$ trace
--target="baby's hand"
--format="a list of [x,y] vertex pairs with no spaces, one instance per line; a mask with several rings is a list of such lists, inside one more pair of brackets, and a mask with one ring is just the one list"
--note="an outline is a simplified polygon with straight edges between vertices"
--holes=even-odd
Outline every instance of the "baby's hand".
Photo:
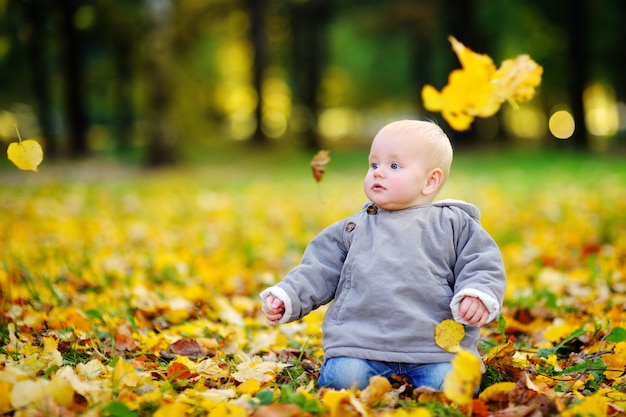
[[480,327],[484,326],[487,322],[489,317],[489,312],[481,300],[475,297],[467,296],[462,299],[462,300],[459,306],[459,312],[462,317],[468,324]]
[[270,294],[264,301],[264,312],[266,316],[267,323],[272,326],[276,325],[278,320],[282,318],[285,310],[284,303],[278,298]]

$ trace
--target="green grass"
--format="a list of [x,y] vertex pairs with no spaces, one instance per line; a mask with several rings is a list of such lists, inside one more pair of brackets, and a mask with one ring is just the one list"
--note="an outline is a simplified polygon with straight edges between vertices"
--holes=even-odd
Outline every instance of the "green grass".
[[[241,143],[219,146],[199,146],[183,153],[184,159],[179,165],[158,170],[143,169],[139,158],[113,157],[109,155],[98,155],[86,160],[74,161],[65,159],[45,158],[39,169],[39,174],[20,171],[4,158],[0,158],[0,184],[6,181],[13,183],[33,182],[33,177],[54,175],[65,180],[89,180],[94,178],[107,179],[107,174],[119,179],[119,169],[141,174],[159,176],[181,170],[190,173],[217,173],[221,181],[236,183],[256,178],[280,176],[309,177],[311,173],[309,163],[316,151],[274,143],[265,148],[254,147]],[[545,149],[527,148],[518,148],[479,150],[461,146],[456,148],[452,171],[452,175],[499,175],[516,171],[527,176],[561,173],[584,176],[588,173],[609,173],[626,179],[626,154],[619,150],[602,153],[586,153],[553,147]],[[331,161],[328,166],[327,177],[346,175],[363,176],[367,168],[368,146],[362,145],[351,148],[331,148]],[[90,171],[90,167],[96,167],[96,173]]]

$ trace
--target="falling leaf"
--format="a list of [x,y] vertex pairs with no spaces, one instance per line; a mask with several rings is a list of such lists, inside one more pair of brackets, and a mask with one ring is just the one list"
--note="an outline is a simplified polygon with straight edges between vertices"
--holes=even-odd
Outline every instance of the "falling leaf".
[[18,138],[18,142],[14,142],[9,145],[7,152],[8,159],[14,163],[20,170],[28,170],[38,172],[37,166],[43,161],[43,151],[39,143],[32,139],[22,140],[16,125],[16,130]]
[[425,108],[430,111],[440,111],[445,119],[455,131],[468,130],[475,117],[490,117],[500,109],[502,102],[507,101],[513,104],[528,101],[533,97],[536,87],[540,84],[543,68],[537,64],[527,55],[521,55],[514,59],[504,61],[498,70],[489,55],[479,54],[466,47],[454,37],[450,36],[449,40],[463,68],[451,72],[448,79],[448,83],[440,92],[430,85],[425,85],[422,91],[422,97]]
[[458,352],[461,349],[460,344],[465,334],[464,327],[463,325],[451,319],[447,319],[435,326],[435,340],[436,344],[446,351],[454,353]]
[[38,172],[37,166],[43,161],[43,150],[37,141],[30,139],[19,142],[14,142],[9,145],[7,152],[8,159],[14,163],[20,170],[28,170]]
[[444,381],[443,387],[443,391],[446,397],[452,401],[460,405],[466,405],[471,404],[475,393],[479,386],[482,378],[481,361],[473,354],[465,350],[460,350],[452,361],[452,369],[447,375]]
[[320,182],[326,170],[326,166],[331,160],[328,150],[319,150],[313,158],[311,162],[311,166],[314,178],[318,182]]

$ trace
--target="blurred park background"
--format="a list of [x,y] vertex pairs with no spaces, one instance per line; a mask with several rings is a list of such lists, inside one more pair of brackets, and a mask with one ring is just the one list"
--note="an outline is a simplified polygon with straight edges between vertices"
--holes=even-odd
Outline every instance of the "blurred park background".
[[[107,156],[159,166],[218,154],[225,148],[247,144],[274,149],[363,148],[382,125],[397,118],[435,118],[448,131],[455,145],[478,149],[495,148],[569,149],[589,152],[617,153],[626,143],[626,47],[626,3],[622,0],[358,0],[54,0],[0,0],[0,139],[5,147],[16,138],[16,123],[23,138],[37,138],[44,147],[47,160]],[[507,103],[495,117],[476,120],[468,133],[452,132],[440,115],[424,112],[419,92],[426,83],[442,89],[450,72],[460,65],[447,40],[451,34],[474,51],[490,55],[496,63],[526,53],[544,68],[543,81],[532,101],[515,110]]]

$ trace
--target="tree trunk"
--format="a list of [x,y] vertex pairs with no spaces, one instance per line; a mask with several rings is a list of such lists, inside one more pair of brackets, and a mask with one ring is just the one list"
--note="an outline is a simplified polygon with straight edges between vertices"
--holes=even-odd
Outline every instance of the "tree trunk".
[[256,127],[251,139],[253,144],[258,145],[263,145],[267,144],[267,138],[262,129],[263,103],[262,89],[263,77],[267,64],[267,42],[265,34],[265,0],[247,0],[246,2],[251,21],[249,34],[249,38],[253,47],[254,58],[253,61],[253,81],[253,87],[256,92],[258,97],[257,106],[255,110]]
[[50,156],[58,154],[58,139],[55,135],[52,116],[50,81],[50,75],[52,72],[47,63],[45,41],[47,38],[46,32],[47,20],[51,10],[47,7],[47,0],[33,0],[25,3],[25,10],[32,30],[28,42],[28,46],[33,79],[33,91],[36,104],[36,112],[39,123],[42,138],[45,144],[46,154]]
[[148,91],[148,136],[147,165],[152,166],[159,166],[174,163],[177,159],[175,131],[171,116],[171,105],[173,93],[172,76],[170,69],[174,61],[172,54],[171,15],[173,11],[170,0],[144,0],[148,16],[148,25],[145,37],[145,73]]
[[116,34],[113,41],[114,43],[113,50],[116,77],[114,83],[115,107],[115,113],[114,130],[116,146],[117,150],[122,152],[131,148],[131,136],[134,117],[133,96],[132,98],[133,86],[133,65],[131,57],[135,52],[132,44],[127,41],[123,36]]
[[317,96],[322,77],[322,73],[325,60],[325,41],[326,24],[329,18],[330,6],[328,0],[311,0],[303,3],[294,3],[291,10],[291,15],[293,34],[293,48],[295,83],[295,91],[296,101],[304,107],[309,114],[309,121],[303,133],[306,146],[311,149],[318,149],[322,146],[317,127],[318,115],[320,108]]
[[[445,9],[441,12],[444,15],[448,14],[449,29],[449,33],[453,36],[467,47],[478,53],[488,53],[484,49],[485,43],[480,40],[473,21],[474,10],[472,0],[447,0]],[[473,123],[469,130],[460,132],[449,130],[451,133],[450,138],[454,145],[475,146],[479,138]]]
[[572,112],[575,123],[575,130],[571,140],[575,148],[581,150],[589,150],[590,147],[585,118],[583,98],[583,94],[586,84],[589,79],[589,66],[587,62],[589,57],[587,10],[585,0],[572,0],[567,9],[570,13],[566,13],[567,23],[567,27],[569,35],[569,45],[568,52],[571,71],[569,83],[569,93],[571,102]]
[[82,45],[81,38],[74,24],[74,19],[79,3],[75,0],[58,0],[57,4],[61,14],[61,26],[63,37],[64,52],[63,61],[63,77],[65,81],[65,104],[69,144],[69,154],[76,157],[88,154],[87,139],[87,131],[88,125],[86,111],[84,76],[84,66],[82,54]]

